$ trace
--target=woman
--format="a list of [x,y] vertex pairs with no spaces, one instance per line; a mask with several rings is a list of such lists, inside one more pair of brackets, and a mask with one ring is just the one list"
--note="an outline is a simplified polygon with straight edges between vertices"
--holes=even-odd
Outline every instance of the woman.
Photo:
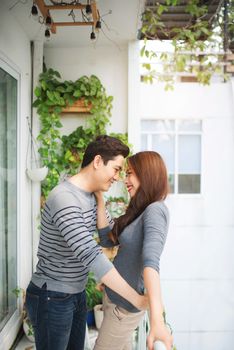
[[[168,230],[169,214],[164,202],[168,192],[168,184],[166,167],[161,157],[157,152],[145,151],[136,154],[128,158],[128,164],[125,183],[131,199],[125,214],[116,220],[112,230],[108,225],[104,202],[101,193],[96,193],[97,203],[97,221],[101,246],[108,247],[119,245],[118,252],[113,262],[115,267],[125,280],[137,291],[143,294],[145,288],[149,297],[150,317],[150,330],[147,342],[149,350],[153,350],[153,344],[157,339],[164,342],[168,350],[172,347],[172,336],[165,326],[163,316],[163,307],[160,288],[159,267],[160,256],[163,250]],[[105,286],[104,303],[104,319],[95,345],[94,350],[132,350],[131,341],[133,332],[144,315],[144,311],[140,311],[127,301],[109,288]]]

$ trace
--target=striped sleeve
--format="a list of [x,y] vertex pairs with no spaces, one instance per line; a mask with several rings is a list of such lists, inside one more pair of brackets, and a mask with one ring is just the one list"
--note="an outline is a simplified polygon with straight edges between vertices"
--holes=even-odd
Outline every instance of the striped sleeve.
[[51,209],[52,219],[55,226],[59,231],[67,244],[84,266],[89,267],[94,273],[97,279],[99,279],[109,271],[113,266],[105,256],[96,242],[93,237],[92,232],[89,231],[85,223],[81,208],[78,205],[77,201],[71,192],[61,192],[55,196],[51,204]]

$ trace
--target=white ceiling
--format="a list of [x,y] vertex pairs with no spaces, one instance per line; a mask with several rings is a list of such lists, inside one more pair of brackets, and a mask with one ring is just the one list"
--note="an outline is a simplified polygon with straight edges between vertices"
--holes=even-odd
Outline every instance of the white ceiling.
[[[31,40],[35,40],[43,38],[46,47],[74,47],[96,45],[124,45],[130,40],[135,40],[137,37],[137,32],[140,26],[140,18],[144,3],[144,0],[101,0],[97,1],[97,7],[104,23],[102,21],[102,29],[97,36],[95,43],[90,40],[91,26],[83,27],[57,27],[57,34],[52,34],[50,39],[48,42],[44,37],[45,27],[43,24],[39,24],[31,15],[32,0],[0,0],[5,2],[5,5],[26,33]],[[51,15],[64,21],[71,21],[71,17],[66,16],[71,11],[52,11]],[[79,21],[79,9],[75,11],[76,16]],[[81,0],[81,4],[85,4],[86,0]]]

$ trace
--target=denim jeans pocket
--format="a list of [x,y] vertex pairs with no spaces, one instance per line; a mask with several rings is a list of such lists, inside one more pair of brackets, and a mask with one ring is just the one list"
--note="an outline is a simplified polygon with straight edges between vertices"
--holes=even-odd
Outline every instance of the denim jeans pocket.
[[27,313],[30,320],[33,326],[36,326],[37,324],[38,307],[39,303],[39,296],[37,295],[32,294],[28,292],[26,294],[26,299],[25,304]]
[[73,295],[68,293],[52,291],[48,291],[47,293],[48,297],[48,300],[55,301],[59,301],[57,302],[61,301],[62,302],[68,300],[70,297],[71,299]]

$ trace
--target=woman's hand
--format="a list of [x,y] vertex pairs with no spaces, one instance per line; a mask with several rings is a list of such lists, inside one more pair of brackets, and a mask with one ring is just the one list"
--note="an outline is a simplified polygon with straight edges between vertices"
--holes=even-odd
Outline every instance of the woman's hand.
[[173,345],[173,338],[170,331],[165,324],[160,326],[159,325],[150,329],[150,330],[149,334],[147,338],[147,342],[148,350],[154,350],[154,342],[158,340],[162,341],[165,345],[167,349],[167,350],[171,350]]
[[101,191],[96,191],[95,193],[94,191],[95,198],[96,196],[97,203],[101,203],[104,202],[103,197],[103,192]]

